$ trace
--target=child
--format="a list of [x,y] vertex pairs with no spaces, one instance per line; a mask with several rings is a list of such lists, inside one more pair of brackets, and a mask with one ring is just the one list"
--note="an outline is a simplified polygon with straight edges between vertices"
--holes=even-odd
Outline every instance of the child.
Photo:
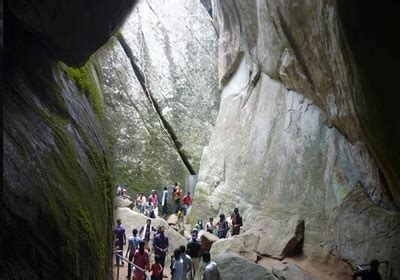
[[155,263],[151,265],[151,268],[149,272],[152,272],[151,276],[151,280],[161,280],[161,273],[163,269],[159,261],[161,260],[157,254],[155,257]]

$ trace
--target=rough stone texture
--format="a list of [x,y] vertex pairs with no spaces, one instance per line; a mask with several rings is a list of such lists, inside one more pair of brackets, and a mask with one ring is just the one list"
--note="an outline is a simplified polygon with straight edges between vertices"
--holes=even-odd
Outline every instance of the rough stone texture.
[[[338,255],[345,259],[352,260],[358,263],[370,263],[370,255],[379,260],[390,260],[390,264],[389,279],[396,279],[400,273],[400,213],[390,212],[381,208],[376,206],[367,196],[360,185],[357,185],[346,197],[342,204],[334,210],[330,217],[326,234],[324,246],[326,250],[334,255]],[[385,273],[385,265],[381,265],[381,273]]]
[[114,208],[125,207],[131,207],[129,206],[134,205],[134,201],[133,203],[132,201],[128,199],[124,199],[120,197],[115,197],[113,202]]
[[111,194],[114,189],[111,174],[111,168],[101,121],[102,100],[98,81],[94,76],[94,65],[87,63],[84,70],[75,70],[74,74],[81,74],[80,80],[70,81],[72,70],[56,62],[60,60],[75,66],[84,64],[91,53],[105,43],[130,11],[136,1],[32,1],[19,0],[5,2],[5,35],[7,43],[5,50],[5,76],[3,112],[3,182],[1,208],[0,279],[106,279],[112,254],[112,203]]
[[74,81],[69,80],[62,67],[54,61],[34,36],[24,30],[18,22],[9,17],[6,27],[7,34],[14,34],[8,41],[6,52],[6,79],[3,109],[3,181],[4,195],[2,200],[1,255],[8,255],[0,260],[0,279],[106,279],[111,257],[112,202],[110,193],[114,189],[111,176],[111,167],[106,150],[105,139],[100,119],[89,101],[88,94],[79,89]]
[[310,276],[296,264],[288,264],[286,265],[282,265],[273,267],[272,269],[272,273],[280,280],[289,280],[293,279],[300,280],[310,280],[314,279]]
[[140,1],[114,41],[97,56],[103,69],[104,90],[107,114],[107,120],[114,153],[116,180],[123,183],[128,182],[137,190],[142,190],[176,181],[184,182],[185,175],[197,173],[203,149],[208,142],[218,110],[219,105],[217,67],[217,37],[210,17],[200,1],[150,1]]
[[[312,100],[328,114],[330,124],[334,125],[353,143],[364,141],[374,156],[385,177],[397,205],[400,206],[400,165],[399,160],[400,150],[397,144],[400,140],[400,131],[396,128],[400,127],[400,116],[396,113],[397,96],[390,93],[397,90],[392,84],[396,77],[392,74],[399,59],[397,54],[398,42],[394,43],[389,31],[394,29],[394,18],[393,11],[398,7],[393,3],[381,7],[371,4],[362,5],[361,1],[308,0],[303,2],[295,1],[253,1],[235,1],[213,1],[213,18],[219,34],[219,78],[223,86],[234,72],[243,53],[252,57],[248,67],[250,72],[256,75],[260,71],[284,83],[287,88],[294,89]],[[387,76],[377,69],[387,69],[391,68]],[[389,66],[388,60],[394,60]],[[370,20],[379,15],[375,21]]]
[[175,149],[173,143],[160,122],[159,118],[135,74],[130,61],[119,42],[114,39],[98,55],[102,71],[102,83],[106,113],[106,120],[107,132],[113,160],[113,167],[117,183],[129,185],[131,194],[140,191],[148,192],[156,186],[164,185],[174,180],[182,180],[188,172]]
[[[368,97],[362,89],[366,86],[360,78],[340,28],[340,21],[334,1],[310,1],[301,4],[295,1],[213,1],[213,16],[219,36],[219,76],[222,92],[220,110],[209,145],[203,154],[194,204],[191,215],[194,219],[212,217],[219,213],[229,213],[236,205],[243,214],[245,227],[250,228],[258,218],[266,216],[275,221],[280,221],[296,215],[305,220],[304,253],[311,254],[325,239],[324,234],[333,211],[340,206],[356,184],[360,182],[363,190],[375,206],[383,211],[370,217],[376,223],[398,212],[396,205],[398,187],[398,163],[392,159],[399,149],[385,150],[392,148],[386,140],[377,145],[376,137],[368,138],[372,132],[385,130],[385,136],[390,126],[399,127],[396,117],[380,127],[383,115],[377,115],[364,102]],[[277,238],[281,234],[279,222],[271,224],[271,232]],[[373,243],[375,233],[366,227],[368,242]],[[394,241],[388,237],[381,246],[388,249]],[[367,251],[364,257],[368,259],[375,258],[375,252]],[[378,121],[371,126],[370,116]],[[399,238],[394,234],[394,239],[399,243]]]
[[257,254],[256,249],[260,239],[260,237],[252,233],[242,234],[233,236],[229,238],[217,240],[217,241],[213,243],[211,248],[210,253],[215,256],[215,255],[224,254],[230,252],[235,253],[244,257],[254,262],[258,261],[257,260]]
[[113,0],[91,1],[70,0],[52,1],[50,0],[38,1],[14,0],[7,2],[9,9],[19,20],[23,22],[25,27],[35,35],[57,59],[63,61],[69,65],[79,66],[85,63],[89,56],[93,53],[101,46],[106,43],[115,31],[120,28],[124,20],[129,14],[137,0]]
[[259,239],[256,245],[256,250],[259,254],[279,259],[283,259],[285,256],[289,255],[298,249],[298,245],[301,253],[301,242],[303,241],[304,231],[304,221],[299,219],[297,215],[284,219],[278,220],[267,217],[260,217],[258,221],[251,227],[251,229],[244,234],[244,239],[249,235],[256,235]]
[[221,279],[231,279],[244,280],[248,279],[259,280],[275,280],[276,278],[273,274],[262,266],[254,263],[245,258],[234,253],[225,253],[227,254],[213,255],[212,254],[211,259],[217,263],[218,268],[221,275]]

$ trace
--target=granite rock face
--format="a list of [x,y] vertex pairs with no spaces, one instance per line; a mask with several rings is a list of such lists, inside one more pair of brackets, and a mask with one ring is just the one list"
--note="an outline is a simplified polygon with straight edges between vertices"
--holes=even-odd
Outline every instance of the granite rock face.
[[69,65],[74,66],[82,66],[90,56],[100,47],[107,42],[116,30],[120,28],[124,20],[130,13],[137,0],[130,1],[122,0],[83,1],[77,0],[47,1],[35,1],[17,0],[15,1],[7,1],[8,7],[11,11],[25,26],[30,32],[35,33],[37,38],[56,59],[63,61]]
[[95,67],[90,61],[81,69],[67,68],[59,59],[75,66],[83,64],[91,53],[107,41],[111,34],[121,23],[136,1],[6,1],[5,8],[6,21],[4,34],[7,45],[4,51],[5,63],[5,79],[3,101],[3,174],[0,257],[0,279],[107,279],[112,252],[112,194],[113,190],[112,171],[102,124],[103,113],[101,90],[95,74]]
[[[370,204],[381,210],[367,216],[371,224],[379,224],[388,229],[396,228],[400,223],[398,212],[398,162],[392,160],[399,150],[389,144],[398,136],[397,131],[393,135],[394,139],[385,139],[390,127],[399,127],[397,118],[392,118],[383,126],[381,121],[388,117],[383,111],[380,115],[369,105],[370,91],[363,89],[368,86],[358,72],[358,63],[352,55],[351,46],[347,44],[336,1],[310,1],[300,3],[296,1],[213,1],[213,17],[218,34],[219,83],[222,91],[220,110],[210,142],[203,155],[194,204],[191,214],[192,219],[214,217],[219,213],[230,214],[234,207],[239,207],[244,218],[245,228],[251,228],[262,217],[266,216],[275,221],[282,221],[296,215],[305,222],[304,253],[310,255],[328,240],[329,224],[335,229],[343,225],[333,225],[332,219],[345,223],[345,212],[335,212],[345,205],[355,186],[359,186]],[[355,250],[357,232],[348,232],[346,248],[354,253],[351,257],[343,251],[333,256],[356,262],[366,259],[383,257],[372,250],[363,252]],[[398,260],[389,248],[394,241],[400,241],[395,231],[389,229],[387,239],[381,242],[382,253],[389,257],[393,267],[399,266]],[[365,243],[374,243],[379,234],[362,222],[353,226],[367,231],[363,239]],[[282,232],[278,222],[271,222],[269,229],[273,238],[279,238]],[[376,137],[370,137],[373,131],[383,131],[382,142],[378,143]],[[371,123],[369,118],[375,118],[376,122]],[[400,277],[397,271],[393,277]],[[342,219],[335,217],[343,215]]]
[[199,1],[140,1],[117,36],[96,56],[102,68],[103,87],[107,116],[107,125],[113,153],[117,181],[127,182],[137,190],[143,190],[177,181],[184,181],[185,175],[197,174],[203,149],[207,145],[219,107],[217,64],[217,36],[210,17],[205,9]]

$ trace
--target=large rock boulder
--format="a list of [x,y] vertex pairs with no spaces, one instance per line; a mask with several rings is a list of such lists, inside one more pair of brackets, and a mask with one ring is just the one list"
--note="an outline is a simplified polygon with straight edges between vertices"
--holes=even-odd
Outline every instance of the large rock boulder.
[[157,186],[163,186],[176,181],[185,182],[185,175],[197,174],[203,149],[207,145],[217,115],[219,103],[217,67],[217,36],[207,11],[199,1],[150,1],[140,1],[116,37],[97,54],[96,59],[101,69],[106,110],[106,121],[109,137],[113,147],[114,167],[117,183],[127,183],[135,191],[147,191]]
[[295,264],[282,264],[284,265],[274,266],[272,269],[272,273],[280,280],[310,280],[314,279],[309,275],[302,269],[297,265]]
[[204,232],[201,236],[200,238],[201,242],[201,251],[203,252],[207,251],[209,252],[212,246],[212,244],[219,240],[221,240],[216,236],[208,232]]
[[245,280],[249,279],[256,280],[276,280],[276,277],[272,273],[262,266],[254,263],[245,258],[234,253],[225,253],[227,254],[212,255],[211,259],[216,262],[221,276],[222,280],[226,279]]
[[212,255],[216,255],[223,254],[231,252],[231,253],[235,253],[244,257],[254,262],[258,261],[257,260],[257,254],[256,249],[260,239],[260,237],[252,233],[245,233],[247,234],[236,235],[229,238],[217,240],[217,241],[213,243],[210,252]]
[[128,199],[124,199],[120,197],[119,198],[118,196],[114,198],[114,203],[113,201],[114,208],[123,207],[127,207],[132,208],[134,206],[134,202],[132,202],[132,201]]
[[299,220],[299,216],[295,215],[286,219],[276,220],[268,217],[260,218],[258,222],[252,226],[250,230],[244,234],[244,239],[250,232],[259,237],[259,240],[256,249],[259,254],[279,259],[282,259],[289,254],[301,253],[304,234],[304,220]]

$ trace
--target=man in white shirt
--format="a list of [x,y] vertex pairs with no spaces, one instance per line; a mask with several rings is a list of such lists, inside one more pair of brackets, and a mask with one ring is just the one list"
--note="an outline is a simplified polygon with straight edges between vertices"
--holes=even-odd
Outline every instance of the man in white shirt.
[[172,275],[171,279],[174,280],[186,280],[186,276],[184,267],[184,263],[181,257],[180,249],[175,249],[174,252],[174,258],[171,263],[171,275]]
[[186,249],[185,245],[182,245],[178,248],[180,249],[181,257],[183,261],[184,265],[184,271],[186,272],[185,275],[186,275],[185,279],[191,279],[191,277],[192,261],[190,256],[186,254]]

